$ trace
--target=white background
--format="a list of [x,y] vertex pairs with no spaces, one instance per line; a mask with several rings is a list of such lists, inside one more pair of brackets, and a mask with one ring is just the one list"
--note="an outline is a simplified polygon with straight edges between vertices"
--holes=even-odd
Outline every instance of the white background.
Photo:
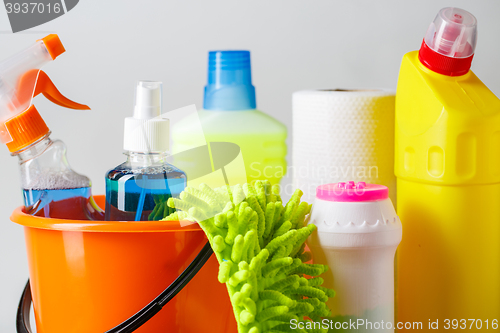
[[[23,33],[12,34],[4,7],[0,8],[0,59],[4,59],[50,33],[58,33],[68,51],[45,69],[64,95],[76,101],[90,105],[93,111],[76,111],[60,108],[38,96],[35,103],[53,133],[52,138],[62,138],[68,146],[68,158],[75,170],[90,177],[94,183],[94,193],[104,194],[104,173],[124,160],[121,154],[123,119],[132,113],[135,81],[141,79],[164,81],[164,108],[169,110],[191,104],[202,105],[203,88],[206,80],[207,51],[218,49],[247,49],[252,51],[253,80],[256,87],[258,108],[277,118],[291,128],[291,93],[298,90],[316,88],[396,88],[400,60],[404,53],[418,49],[428,26],[440,8],[448,6],[461,7],[473,13],[479,21],[479,34],[473,70],[496,94],[500,94],[500,4],[499,0],[453,1],[429,0],[410,1],[396,0],[337,1],[331,0],[187,0],[181,1],[83,0],[71,11],[57,19]],[[10,212],[22,203],[16,157],[10,157],[7,148],[1,145],[0,154],[0,332],[14,333],[16,307],[28,275],[23,230],[9,220]]]

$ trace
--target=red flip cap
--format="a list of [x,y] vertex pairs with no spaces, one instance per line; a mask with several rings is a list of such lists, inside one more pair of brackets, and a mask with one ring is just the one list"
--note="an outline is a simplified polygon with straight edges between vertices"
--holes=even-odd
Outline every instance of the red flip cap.
[[477,34],[477,20],[472,14],[464,10],[457,8],[448,7],[440,10],[438,14],[430,26],[422,43],[419,53],[419,59],[423,65],[433,71],[444,75],[453,76],[458,76],[466,74],[470,69],[476,44]]

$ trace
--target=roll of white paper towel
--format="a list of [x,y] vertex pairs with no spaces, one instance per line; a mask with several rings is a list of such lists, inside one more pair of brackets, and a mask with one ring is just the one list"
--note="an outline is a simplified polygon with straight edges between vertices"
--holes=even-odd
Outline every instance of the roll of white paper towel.
[[293,96],[293,168],[293,185],[304,192],[304,200],[312,203],[315,197],[315,188],[322,184],[351,181],[387,185],[392,202],[396,205],[396,179],[394,175],[394,149],[395,95],[393,91],[383,89],[377,90],[337,90],[311,90],[295,92]]

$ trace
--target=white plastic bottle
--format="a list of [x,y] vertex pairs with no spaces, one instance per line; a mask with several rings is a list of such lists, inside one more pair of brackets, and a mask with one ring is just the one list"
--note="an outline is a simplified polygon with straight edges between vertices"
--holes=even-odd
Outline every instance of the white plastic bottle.
[[[341,328],[345,332],[394,332],[394,260],[396,249],[402,238],[402,226],[388,195],[388,188],[381,185],[349,182],[322,185],[317,188],[315,201],[313,205],[310,222],[316,225],[317,229],[310,237],[308,244],[311,249],[315,263],[329,265],[330,270],[321,276],[326,280],[324,286],[335,290],[336,296],[330,299],[327,304],[332,311],[332,318],[328,318],[330,328]],[[354,330],[352,325],[354,321],[356,325]]]

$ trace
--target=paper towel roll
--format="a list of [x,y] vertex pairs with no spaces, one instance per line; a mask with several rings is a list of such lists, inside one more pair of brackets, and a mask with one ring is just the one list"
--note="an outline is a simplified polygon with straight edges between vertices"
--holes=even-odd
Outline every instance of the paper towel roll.
[[393,91],[383,89],[379,90],[338,90],[313,90],[294,92],[293,97],[293,185],[304,192],[304,200],[312,203],[315,197],[315,190],[318,185],[337,182],[350,181],[381,184],[388,187],[391,200],[396,205],[396,179],[394,175],[394,125],[395,95]]

